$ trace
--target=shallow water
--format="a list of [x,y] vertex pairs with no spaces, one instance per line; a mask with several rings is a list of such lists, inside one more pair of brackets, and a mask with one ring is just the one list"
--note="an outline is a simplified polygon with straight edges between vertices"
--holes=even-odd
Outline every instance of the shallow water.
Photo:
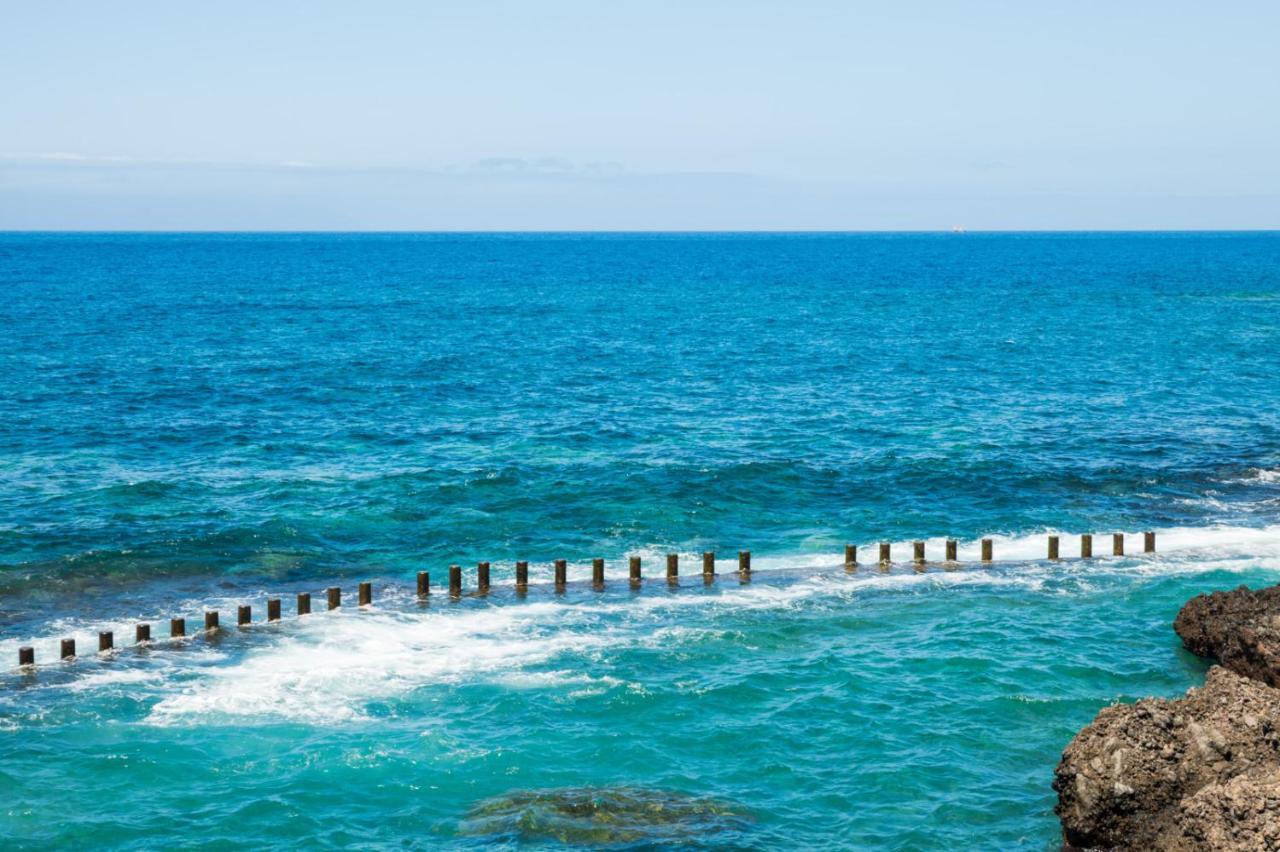
[[[0,235],[0,661],[28,643],[49,663],[62,636],[77,636],[81,660],[0,675],[0,832],[18,847],[311,842],[321,846],[558,845],[548,836],[467,830],[471,809],[504,793],[589,786],[651,789],[730,803],[749,817],[720,826],[705,842],[716,847],[1053,848],[1058,836],[1049,781],[1063,745],[1104,704],[1148,694],[1173,695],[1200,681],[1205,664],[1181,651],[1169,623],[1184,599],[1199,591],[1280,580],[1280,294],[1277,235],[472,236]],[[262,619],[267,595],[285,596],[285,622],[98,660],[86,652],[102,628],[127,641],[138,619],[165,636],[167,618],[219,608],[225,626],[244,602]],[[924,539],[933,558],[952,535],[970,560],[982,535],[994,535],[997,565],[845,573],[841,547]],[[1159,555],[1043,563],[1045,532],[1062,531],[1064,556],[1076,555],[1076,533],[1126,531],[1131,554],[1145,529],[1158,530]],[[608,559],[610,587],[511,595],[512,559],[528,559],[536,581],[563,555],[582,579],[594,555]],[[494,595],[415,602],[413,573],[493,560]],[[641,554],[652,577],[670,549],[690,574],[706,548],[720,553],[719,581],[625,588],[626,555]],[[375,607],[292,618],[292,593],[374,579]],[[751,548],[758,574],[746,585],[730,574],[736,549]]]

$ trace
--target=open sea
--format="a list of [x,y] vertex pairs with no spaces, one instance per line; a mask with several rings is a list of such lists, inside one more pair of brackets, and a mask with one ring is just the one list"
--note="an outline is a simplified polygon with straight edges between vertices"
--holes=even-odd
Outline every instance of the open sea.
[[[1170,623],[1183,601],[1201,591],[1280,582],[1280,233],[1051,234],[255,235],[0,234],[0,845],[9,849],[417,848],[1056,849],[1060,842],[1050,781],[1063,747],[1106,704],[1176,694],[1200,683],[1207,664],[1183,651]],[[936,560],[950,536],[968,561],[991,536],[997,562],[915,571],[907,562],[916,538]],[[1095,560],[1044,561],[1046,534],[1075,558],[1081,533],[1095,533]],[[452,602],[444,589],[449,564],[463,565],[468,594]],[[493,593],[472,596],[479,560],[492,562]],[[573,582],[560,596],[544,585],[561,557]],[[635,592],[625,582],[628,556],[642,556],[646,582]],[[529,595],[513,594],[514,560],[530,561]],[[609,581],[603,593],[579,582],[604,557]],[[872,563],[881,540],[904,562],[883,573]],[[751,550],[755,575],[746,583],[735,574],[737,550]],[[717,582],[699,579],[702,551],[717,552]],[[681,584],[664,582],[665,553],[680,554]],[[132,648],[137,621],[151,622],[155,646]],[[169,644],[169,618],[182,616],[192,638]],[[432,574],[430,603],[415,600],[416,572]],[[325,613],[323,589],[341,585],[345,606]],[[223,632],[200,636],[205,610],[219,610]],[[294,617],[296,593],[313,592],[315,614]],[[374,606],[354,607],[360,580],[373,581]],[[860,570],[842,570],[844,544],[859,545]],[[283,598],[283,621],[263,624],[270,596]],[[76,638],[80,658],[58,663],[61,638]],[[113,630],[118,653],[96,654],[100,630]],[[37,669],[17,669],[18,648],[34,646]],[[1114,531],[1126,532],[1129,556],[1110,556]],[[1143,530],[1157,532],[1158,554],[1140,554]],[[255,625],[237,629],[236,607],[247,603]]]

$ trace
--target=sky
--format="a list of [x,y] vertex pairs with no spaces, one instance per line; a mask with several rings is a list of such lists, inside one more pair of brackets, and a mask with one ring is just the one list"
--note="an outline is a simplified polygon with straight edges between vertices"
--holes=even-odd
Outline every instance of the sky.
[[249,230],[658,230],[1237,229],[1280,228],[1280,2],[1107,2],[696,2],[451,2],[149,2],[0,2],[0,229]]

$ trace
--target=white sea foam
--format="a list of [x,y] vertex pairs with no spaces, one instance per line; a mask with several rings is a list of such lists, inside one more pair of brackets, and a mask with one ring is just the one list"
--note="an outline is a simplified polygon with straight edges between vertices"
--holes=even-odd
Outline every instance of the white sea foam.
[[[1280,572],[1280,528],[1222,527],[1157,529],[1158,554],[1143,556],[1141,532],[1126,531],[1127,556],[1112,557],[1110,535],[1095,536],[1095,561],[1077,561],[1078,535],[1061,530],[993,537],[996,565],[979,566],[980,541],[960,542],[959,558],[968,563],[954,570],[918,572],[898,563],[888,574],[877,570],[875,546],[860,551],[863,566],[855,575],[840,570],[841,554],[755,558],[758,582],[738,584],[735,558],[717,562],[721,580],[706,590],[696,577],[687,577],[679,593],[667,594],[655,569],[645,571],[652,584],[644,594],[598,596],[574,589],[562,599],[537,598],[416,607],[410,590],[379,587],[376,607],[325,612],[254,630],[259,634],[219,645],[194,637],[180,652],[158,647],[151,654],[98,658],[82,646],[82,660],[64,670],[75,677],[52,680],[42,688],[78,693],[116,689],[154,698],[149,724],[176,725],[286,721],[325,725],[365,719],[374,704],[391,705],[423,688],[485,682],[509,689],[557,690],[573,698],[644,687],[608,676],[584,673],[582,660],[599,660],[633,647],[696,648],[712,639],[736,635],[717,616],[732,611],[777,610],[883,592],[928,593],[930,589],[981,585],[1070,594],[1089,588],[1087,580],[1122,573],[1144,575],[1265,568]],[[65,619],[48,623],[40,636],[0,643],[0,653],[13,660],[19,644],[34,644],[40,661],[56,660],[58,638],[74,634],[86,642],[99,629],[113,629],[123,645],[131,638],[134,620],[91,624]],[[247,600],[236,597],[183,603],[184,610],[198,613],[203,606],[234,614],[236,604],[262,600],[267,589]],[[1047,534],[1061,535],[1063,563],[1045,562]],[[700,558],[682,553],[686,575],[701,572]],[[894,559],[910,559],[910,542],[893,542]],[[928,559],[943,555],[943,539],[926,542]],[[590,577],[590,564],[581,564],[576,577]],[[625,578],[625,568],[607,575],[614,581]],[[705,611],[696,621],[685,614],[696,608]],[[788,569],[787,575],[765,575],[770,569]],[[646,564],[661,566],[656,552]]]

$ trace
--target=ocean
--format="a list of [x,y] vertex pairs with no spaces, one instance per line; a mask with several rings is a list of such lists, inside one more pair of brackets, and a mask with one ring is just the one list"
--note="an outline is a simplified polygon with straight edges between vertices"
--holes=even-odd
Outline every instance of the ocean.
[[[7,234],[0,234],[0,827],[6,848],[403,848],[1058,849],[1051,774],[1065,744],[1108,703],[1177,694],[1201,682],[1207,664],[1182,650],[1170,623],[1184,600],[1202,591],[1280,582],[1280,233],[742,234]],[[960,541],[959,567],[905,565],[915,539],[937,560],[948,537]],[[1080,533],[1095,533],[1095,560],[1044,560],[1049,533],[1074,558]],[[443,589],[449,564],[463,565],[469,593],[454,602]],[[471,595],[480,560],[492,562],[493,594]],[[641,556],[647,581],[636,591],[626,584],[628,556]],[[580,582],[603,557],[610,582],[602,593]],[[574,582],[560,595],[545,586],[559,558]],[[529,595],[512,593],[515,560],[530,562]],[[881,540],[904,562],[883,573],[872,562]],[[430,571],[434,593],[425,605],[413,593],[416,572]],[[703,551],[717,553],[717,582],[698,579]],[[681,584],[663,582],[666,553],[680,554]],[[221,612],[221,634],[197,636],[207,609]],[[283,598],[283,621],[263,624],[267,597]],[[187,618],[188,641],[166,642],[172,617]],[[323,589],[337,585],[347,605],[323,612]],[[357,582],[373,582],[374,605],[354,607]],[[316,613],[295,617],[296,593],[313,592]],[[61,638],[77,638],[78,660],[57,662]],[[737,551],[752,551],[751,581],[735,574]],[[844,545],[859,545],[860,570],[842,570]],[[113,630],[118,653],[95,654],[101,630]],[[131,648],[139,620],[162,642]],[[19,646],[35,648],[36,670],[17,669]],[[982,537],[992,538],[995,563],[975,563]],[[1128,556],[1111,556],[1111,533],[1125,532]],[[253,606],[253,627],[235,627],[237,606]],[[1157,554],[1140,553],[1145,530],[1157,533]]]

